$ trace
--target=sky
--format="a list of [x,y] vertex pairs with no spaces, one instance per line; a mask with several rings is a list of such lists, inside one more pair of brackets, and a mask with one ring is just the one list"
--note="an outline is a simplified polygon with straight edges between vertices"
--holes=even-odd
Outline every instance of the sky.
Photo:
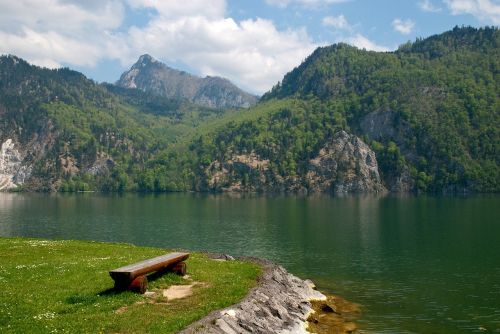
[[98,82],[114,82],[143,54],[148,54],[172,67],[201,76],[214,75],[225,77],[249,92],[261,94],[270,89],[318,47],[343,42],[368,50],[391,51],[406,42],[440,33],[462,25],[478,27],[500,25],[500,0],[107,0],[0,0],[0,54],[13,54],[37,65],[51,68],[70,67]]

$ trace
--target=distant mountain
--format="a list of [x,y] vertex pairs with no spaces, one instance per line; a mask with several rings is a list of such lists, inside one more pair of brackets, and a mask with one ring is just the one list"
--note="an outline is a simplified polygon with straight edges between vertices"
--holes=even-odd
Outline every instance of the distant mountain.
[[182,71],[171,68],[155,59],[149,55],[145,54],[140,57],[130,70],[122,74],[120,78],[116,84],[121,87],[128,88],[136,88],[146,92],[157,94],[165,97],[179,99],[185,99],[198,105],[207,107],[220,109],[237,108],[247,108],[255,105],[258,100],[256,96],[247,93],[237,87],[228,80],[220,77],[209,77],[201,78]]

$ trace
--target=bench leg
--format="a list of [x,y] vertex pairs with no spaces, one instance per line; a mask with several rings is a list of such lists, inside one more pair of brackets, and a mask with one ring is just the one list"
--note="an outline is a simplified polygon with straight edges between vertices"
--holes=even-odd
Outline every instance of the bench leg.
[[128,291],[129,290],[143,294],[147,291],[148,284],[148,280],[146,276],[144,274],[143,276],[139,276],[132,281],[128,287]]
[[179,262],[172,268],[172,272],[173,272],[179,275],[184,276],[186,273],[187,266],[185,262]]
[[148,283],[147,277],[144,274],[143,276],[139,276],[137,277],[131,282],[115,281],[114,289],[120,291],[128,290],[136,292],[143,294],[147,291]]

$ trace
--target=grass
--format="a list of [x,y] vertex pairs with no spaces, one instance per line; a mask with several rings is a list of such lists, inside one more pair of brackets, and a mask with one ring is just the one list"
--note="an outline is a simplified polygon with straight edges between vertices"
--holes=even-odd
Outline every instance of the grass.
[[[137,247],[133,245],[75,241],[58,241],[34,239],[0,238],[0,333],[73,333],[77,332],[132,333],[148,333],[152,332],[173,333],[213,311],[240,301],[255,284],[262,269],[254,263],[235,261],[214,261],[199,253],[192,253],[187,262],[188,273],[194,281],[205,283],[194,286],[194,294],[187,298],[165,302],[129,292],[116,293],[111,290],[113,282],[108,274],[109,270],[147,258],[164,254],[168,250],[155,248]],[[149,290],[162,289],[172,285],[191,283],[173,273],[149,282]]]

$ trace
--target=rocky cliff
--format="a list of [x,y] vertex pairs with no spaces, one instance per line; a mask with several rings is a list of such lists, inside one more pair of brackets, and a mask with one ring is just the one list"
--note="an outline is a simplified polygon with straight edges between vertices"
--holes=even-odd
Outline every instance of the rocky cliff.
[[233,154],[232,158],[224,161],[213,161],[205,170],[209,190],[224,191],[290,192],[309,193],[326,192],[339,194],[348,193],[370,193],[386,191],[379,174],[376,154],[361,139],[344,131],[339,131],[321,148],[317,156],[309,160],[306,175],[281,176],[271,168],[269,160],[261,158],[254,152],[247,154]]
[[[56,142],[57,134],[50,121],[47,121],[45,129],[34,132],[27,135],[22,133],[24,128],[18,127],[14,132],[15,126],[7,126],[11,131],[7,131],[0,126],[0,191],[7,191],[22,187],[26,189],[32,189],[41,190],[39,187],[42,183],[49,184],[54,181],[54,175],[50,174],[44,175],[37,175],[40,170],[55,165],[55,162],[47,160],[47,155],[53,148]],[[4,121],[8,122],[8,118]]]
[[23,156],[16,144],[10,138],[1,144],[0,153],[0,190],[7,190],[15,188],[19,185],[22,185],[26,179],[30,176],[31,170],[31,166],[27,165],[22,165]]
[[207,107],[220,109],[237,108],[247,108],[256,104],[258,98],[241,90],[228,80],[220,77],[207,77],[203,78],[197,77],[183,71],[179,71],[169,67],[153,58],[149,55],[142,55],[129,71],[124,72],[116,84],[121,87],[130,88],[135,88],[170,98],[181,99],[185,99],[196,104]]
[[[64,142],[60,132],[53,128],[48,121],[48,129],[35,133],[27,141],[18,141],[16,134],[11,138],[1,139],[1,129],[0,133],[0,191],[14,190],[20,187],[26,190],[45,191],[55,191],[60,190],[61,179],[70,178],[80,173],[84,173],[95,176],[107,176],[113,166],[113,160],[104,152],[98,152],[94,155],[87,157],[86,161],[81,160],[68,150],[67,145],[63,145]],[[61,151],[57,145],[62,145]]]

